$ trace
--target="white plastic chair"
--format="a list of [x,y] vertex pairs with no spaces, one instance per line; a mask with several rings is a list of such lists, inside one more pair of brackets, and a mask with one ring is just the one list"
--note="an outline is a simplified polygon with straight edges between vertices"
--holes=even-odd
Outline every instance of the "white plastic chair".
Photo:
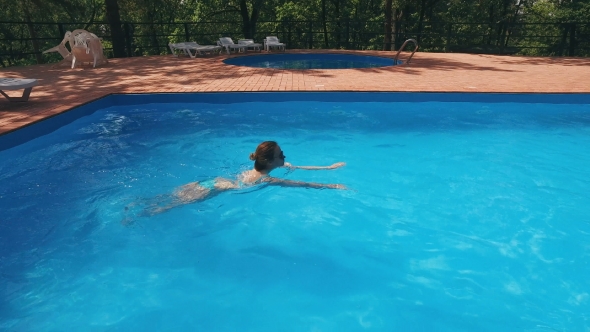
[[284,52],[286,49],[286,45],[283,43],[279,42],[279,39],[275,36],[267,36],[264,40],[264,47],[266,51],[270,51],[271,48],[277,48],[280,50],[282,49]]
[[66,31],[66,32],[62,41],[60,44],[54,47],[49,49],[42,52],[44,54],[54,52],[58,52],[63,58],[60,62],[54,65],[55,66],[72,61],[72,55],[70,51],[66,47],[66,43],[69,43],[71,39],[71,34],[73,34],[69,31]]
[[77,62],[80,63],[93,63],[93,67],[101,63],[107,63],[108,61],[104,55],[102,44],[99,38],[94,34],[82,29],[77,29],[72,32],[70,40],[70,45],[72,49],[72,68],[74,68]]
[[256,50],[260,52],[262,47],[263,46],[259,43],[253,43],[255,42],[251,39],[239,39],[238,41],[238,45],[245,45],[247,46],[246,49],[252,49],[256,51]]
[[247,45],[237,44],[236,45],[230,37],[221,37],[217,43],[220,46],[226,49],[226,50],[229,55],[231,50],[235,50],[239,52],[243,52],[247,49]]

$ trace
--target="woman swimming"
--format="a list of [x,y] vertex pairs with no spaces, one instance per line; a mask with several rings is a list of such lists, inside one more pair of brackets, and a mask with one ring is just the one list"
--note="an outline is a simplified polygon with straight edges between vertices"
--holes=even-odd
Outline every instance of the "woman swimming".
[[266,141],[259,144],[255,152],[250,154],[250,159],[254,161],[254,168],[239,174],[236,180],[232,180],[220,177],[210,180],[199,182],[192,182],[179,187],[173,192],[171,199],[165,207],[158,204],[152,205],[146,209],[146,214],[151,215],[161,213],[181,205],[192,203],[206,199],[227,190],[246,188],[254,185],[261,184],[275,185],[289,187],[299,187],[323,189],[346,189],[345,185],[337,184],[326,184],[311,182],[296,181],[278,178],[270,176],[270,172],[275,169],[281,167],[286,167],[291,169],[320,170],[335,169],[346,165],[342,161],[329,166],[295,166],[284,161],[286,157],[277,143],[273,141]]

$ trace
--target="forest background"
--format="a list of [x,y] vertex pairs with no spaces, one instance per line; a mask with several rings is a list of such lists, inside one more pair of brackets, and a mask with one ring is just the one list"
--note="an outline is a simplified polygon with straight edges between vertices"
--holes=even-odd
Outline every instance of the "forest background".
[[214,44],[219,37],[250,38],[259,42],[268,35],[276,35],[291,48],[359,49],[372,50],[397,50],[407,38],[414,38],[419,42],[421,51],[535,55],[540,56],[590,56],[590,0],[312,0],[18,0],[0,0],[0,62],[3,67],[57,61],[58,55],[45,55],[41,52],[58,44],[67,30],[86,29],[102,38],[109,57],[139,56],[169,53],[168,42],[195,41],[201,44]]

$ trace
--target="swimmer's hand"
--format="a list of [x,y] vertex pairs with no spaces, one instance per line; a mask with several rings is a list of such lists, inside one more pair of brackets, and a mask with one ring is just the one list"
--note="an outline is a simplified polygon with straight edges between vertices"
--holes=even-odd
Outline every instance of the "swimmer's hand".
[[337,162],[339,163],[335,163],[330,166],[328,166],[328,169],[334,169],[345,166],[347,164],[344,162]]
[[328,184],[324,186],[327,188],[332,189],[347,190],[347,187],[345,185],[341,184]]

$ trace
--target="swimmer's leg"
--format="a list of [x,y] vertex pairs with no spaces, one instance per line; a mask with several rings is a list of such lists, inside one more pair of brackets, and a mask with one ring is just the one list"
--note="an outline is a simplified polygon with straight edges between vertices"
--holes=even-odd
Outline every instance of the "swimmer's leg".
[[227,179],[221,178],[215,178],[214,190],[212,190],[203,186],[198,182],[192,182],[179,187],[172,194],[160,195],[146,201],[144,204],[135,202],[129,205],[125,208],[125,213],[126,217],[120,222],[125,225],[129,225],[133,223],[134,219],[127,217],[128,213],[132,207],[139,204],[145,206],[139,216],[151,216],[165,212],[179,206],[207,199],[224,190],[234,189],[238,187],[237,183]]
[[212,193],[211,190],[202,186],[197,182],[192,182],[176,189],[172,195],[167,195],[172,198],[168,200],[167,204],[163,205],[162,202],[157,202],[153,204],[145,209],[145,214],[149,216],[162,213],[179,206],[204,200],[210,197]]
[[193,182],[182,186],[175,190],[174,195],[180,202],[189,203],[205,199],[211,192],[211,190],[200,185],[199,182]]
[[128,226],[134,224],[137,219],[141,217],[145,217],[162,212],[170,208],[162,209],[169,206],[171,208],[176,206],[175,202],[176,198],[172,195],[166,194],[164,195],[160,195],[150,198],[140,198],[128,204],[124,208],[123,217],[121,221],[121,225]]

